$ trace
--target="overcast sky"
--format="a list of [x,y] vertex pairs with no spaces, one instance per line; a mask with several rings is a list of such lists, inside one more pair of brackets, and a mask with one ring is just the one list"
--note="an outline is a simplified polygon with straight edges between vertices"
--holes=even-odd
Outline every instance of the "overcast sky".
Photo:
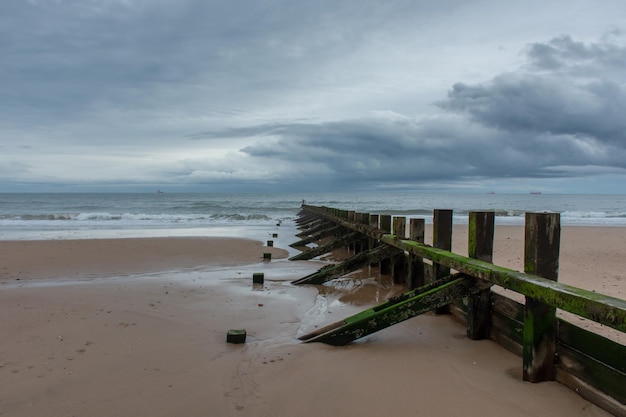
[[273,191],[409,190],[471,192],[626,193],[626,1],[622,0],[438,0],[314,0],[0,0],[0,191]]

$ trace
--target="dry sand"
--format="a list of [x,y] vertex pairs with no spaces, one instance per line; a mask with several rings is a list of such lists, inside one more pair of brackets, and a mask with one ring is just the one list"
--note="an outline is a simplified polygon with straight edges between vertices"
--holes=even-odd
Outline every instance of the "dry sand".
[[[281,249],[264,247],[258,242],[234,239],[161,238],[38,242],[0,242],[0,416],[376,416],[383,415],[406,416],[605,416],[609,415],[556,382],[533,384],[521,382],[521,359],[490,341],[471,341],[465,338],[465,329],[448,316],[423,315],[344,347],[299,343],[296,337],[318,326],[341,319],[402,290],[387,279],[340,279],[325,287],[295,287],[288,282],[320,268],[320,262],[292,262],[281,259],[267,263],[259,262],[263,252],[272,251],[274,260],[287,254]],[[563,229],[560,281],[625,298],[626,229],[576,227]],[[495,263],[521,269],[523,228],[497,227]],[[247,329],[249,338],[243,346],[224,343],[228,329]],[[463,253],[466,237],[463,227],[454,227],[454,247]],[[252,272],[265,272],[265,285],[251,285]]]

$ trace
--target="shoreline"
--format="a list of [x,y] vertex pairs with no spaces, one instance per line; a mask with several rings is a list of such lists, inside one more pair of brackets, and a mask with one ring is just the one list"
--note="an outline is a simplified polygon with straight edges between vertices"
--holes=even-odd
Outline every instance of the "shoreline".
[[[7,256],[2,246],[15,244],[22,252],[22,273],[28,263],[48,274],[0,286],[0,336],[0,416],[63,415],[169,416],[174,415],[295,415],[306,417],[327,414],[338,416],[394,414],[413,415],[417,407],[428,415],[505,415],[513,417],[531,415],[583,417],[606,417],[610,415],[556,382],[531,384],[521,381],[521,359],[490,341],[470,341],[454,318],[424,314],[341,348],[318,344],[300,344],[296,336],[357,312],[399,290],[391,281],[346,278],[321,288],[291,285],[290,281],[319,269],[325,263],[314,261],[291,262],[279,257],[287,255],[287,249],[266,247],[260,242],[242,238],[192,238],[116,239],[64,241],[28,241],[39,249],[55,247],[57,263],[16,243],[0,242],[0,256]],[[626,230],[570,230],[563,227],[560,280],[571,285],[578,282],[609,295],[624,297],[626,259],[620,251],[626,246]],[[495,262],[513,268],[523,259],[523,226],[496,226]],[[225,344],[226,330],[246,328],[249,337],[244,345]],[[458,225],[453,229],[453,247],[462,253],[467,240],[466,226]],[[250,278],[255,271],[265,272],[265,285],[253,286]],[[259,262],[263,252],[273,250],[273,262]],[[106,260],[97,269],[93,264],[96,258]],[[81,279],[84,285],[76,285],[72,279]],[[189,251],[187,258],[180,256],[180,251]],[[9,268],[6,257],[0,265]],[[47,282],[62,285],[40,286]]]

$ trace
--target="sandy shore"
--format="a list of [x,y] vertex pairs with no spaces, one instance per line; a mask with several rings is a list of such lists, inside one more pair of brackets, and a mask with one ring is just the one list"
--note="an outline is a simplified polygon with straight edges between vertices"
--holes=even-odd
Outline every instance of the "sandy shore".
[[[301,416],[457,415],[474,416],[609,416],[558,383],[529,384],[521,381],[521,359],[489,341],[468,341],[464,328],[447,316],[424,315],[380,332],[362,341],[340,348],[317,344],[299,344],[297,336],[356,312],[403,289],[384,279],[341,279],[326,287],[295,287],[288,282],[319,269],[321,262],[290,262],[281,248],[268,248],[257,242],[238,239],[159,238],[70,241],[42,241],[0,242],[0,416]],[[564,282],[624,298],[626,229],[576,227],[563,229],[560,278]],[[497,227],[495,262],[519,270],[523,253],[523,229],[518,227]],[[247,329],[246,345],[225,344],[228,329]],[[467,233],[461,225],[454,230],[454,248],[463,254]],[[265,272],[265,285],[252,286],[252,272]],[[274,260],[268,263],[259,262],[263,252],[272,250]]]

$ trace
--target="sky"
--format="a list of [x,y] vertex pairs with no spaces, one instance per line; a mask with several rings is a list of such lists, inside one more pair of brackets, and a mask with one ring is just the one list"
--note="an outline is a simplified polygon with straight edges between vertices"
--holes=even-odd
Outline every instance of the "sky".
[[437,0],[315,0],[0,0],[0,192],[179,192],[249,192],[410,191],[481,193],[626,193],[626,2],[622,0]]

